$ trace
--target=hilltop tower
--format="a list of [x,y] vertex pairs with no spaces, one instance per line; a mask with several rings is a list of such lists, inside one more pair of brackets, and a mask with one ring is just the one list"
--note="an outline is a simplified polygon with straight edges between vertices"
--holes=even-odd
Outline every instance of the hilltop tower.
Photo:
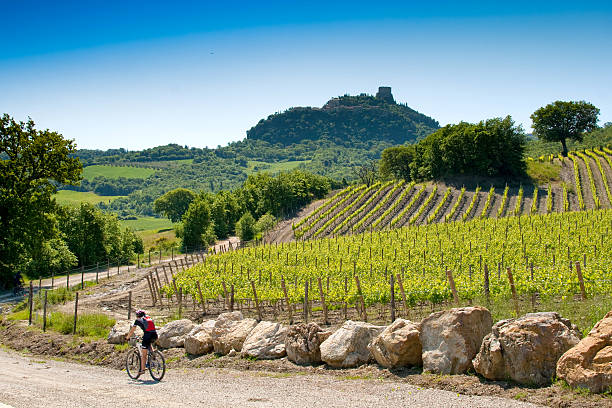
[[378,91],[375,96],[377,99],[381,99],[389,103],[395,103],[393,96],[391,92],[391,87],[381,86],[378,89]]

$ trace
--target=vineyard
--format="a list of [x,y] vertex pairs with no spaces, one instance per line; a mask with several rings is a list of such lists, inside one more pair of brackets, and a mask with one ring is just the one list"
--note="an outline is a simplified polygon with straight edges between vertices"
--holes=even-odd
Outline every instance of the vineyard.
[[[448,302],[456,295],[458,301],[509,299],[513,289],[520,299],[572,298],[582,292],[578,271],[582,274],[585,298],[609,294],[612,284],[612,243],[607,238],[612,227],[612,210],[590,210],[586,211],[500,218],[475,218],[468,222],[438,223],[306,241],[251,247],[209,256],[201,263],[176,275],[174,284],[163,287],[167,296],[175,295],[178,289],[200,301],[218,301],[254,304],[254,300],[271,306],[292,305],[317,304],[319,309],[340,310],[355,306],[360,312],[372,306],[389,304],[391,297],[391,279],[393,275],[393,297],[407,314],[415,306]],[[513,286],[509,284],[509,271],[512,275]]]
[[496,189],[492,185],[486,190],[478,187],[472,191],[442,184],[390,182],[348,187],[330,198],[293,226],[295,239],[304,240],[409,226],[455,221],[467,221],[479,218],[501,218],[513,215],[542,214],[605,208],[612,208],[612,150],[605,148],[570,153],[568,158],[550,156],[539,160],[552,164],[559,171],[560,179],[543,186]]

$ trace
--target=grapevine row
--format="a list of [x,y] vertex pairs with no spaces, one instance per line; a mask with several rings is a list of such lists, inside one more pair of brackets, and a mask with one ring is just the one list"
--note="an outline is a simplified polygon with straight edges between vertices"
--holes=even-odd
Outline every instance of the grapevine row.
[[362,212],[366,210],[371,203],[393,182],[389,181],[384,184],[373,194],[371,196],[367,201],[356,210],[349,215],[337,226],[336,226],[332,232],[334,234],[341,230],[345,226],[354,218],[361,214]]
[[423,184],[419,190],[417,191],[408,204],[391,222],[392,227],[403,218],[408,211],[413,207],[416,202],[424,192],[426,188],[427,187]]
[[411,182],[404,190],[390,207],[373,223],[372,227],[375,228],[390,214],[392,213],[411,191],[415,184],[414,182]]
[[473,196],[468,208],[464,214],[463,215],[462,220],[465,221],[467,220],[471,213],[473,211],[476,204],[475,204],[478,198],[478,193],[480,192],[481,188],[482,187],[478,186]]
[[327,200],[320,206],[313,211],[307,216],[291,227],[295,230],[299,228],[304,224],[310,220],[325,208],[330,206],[334,201],[344,195],[349,193],[353,188],[353,186],[349,186],[344,189],[334,195],[334,196]]
[[487,216],[492,200],[494,196],[495,189],[494,186],[491,186],[483,209],[480,215],[480,218],[484,218]]
[[314,233],[314,238],[325,232],[327,228],[331,225],[337,220],[341,218],[345,213],[349,211],[365,196],[379,185],[379,183],[376,183],[367,188],[363,185],[364,188],[360,195],[350,203],[343,208],[337,213],[327,221]]
[[437,193],[438,185],[436,184],[433,188],[431,193],[423,203],[421,206],[414,215],[410,218],[409,223],[410,225],[414,224],[416,220],[420,217],[435,197]]
[[590,163],[587,156],[580,152],[575,153],[582,159],[585,165],[587,171],[588,177],[593,199],[595,204],[595,208],[599,209],[601,207],[599,198],[597,192],[596,186]]
[[453,218],[459,207],[464,195],[466,190],[465,187],[462,187],[461,191],[457,199],[457,200],[451,209],[451,211],[446,215],[445,220],[447,222]]
[[365,184],[360,186],[352,190],[343,198],[331,207],[322,213],[313,221],[300,231],[299,232],[300,234],[295,236],[298,238],[302,236],[316,225],[322,220],[329,215],[333,213],[337,208],[341,208],[347,201],[354,197],[360,192],[366,188]]
[[432,214],[428,216],[427,221],[427,223],[431,223],[437,218],[438,214],[450,196],[451,194],[452,188],[448,187],[442,199],[438,205],[437,205]]
[[[612,193],[611,193],[607,178],[606,173],[603,168],[600,158],[595,152],[587,150],[586,154],[592,157],[595,161],[597,165],[603,181],[603,183],[605,187],[607,196],[610,203],[612,206]],[[606,156],[606,160],[607,159],[609,164],[610,164],[610,160],[608,156]]]
[[378,212],[391,198],[397,189],[402,187],[406,181],[403,180],[398,183],[391,189],[389,191],[381,201],[370,211],[353,227],[353,230],[357,230],[366,222]]
[[507,202],[508,198],[509,187],[510,186],[506,185],[502,196],[502,201],[497,213],[497,217],[501,219],[504,213],[505,206]]

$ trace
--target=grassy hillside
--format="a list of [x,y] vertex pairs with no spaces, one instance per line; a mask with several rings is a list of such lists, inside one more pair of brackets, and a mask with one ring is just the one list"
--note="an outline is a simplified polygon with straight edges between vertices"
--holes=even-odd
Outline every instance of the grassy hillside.
[[83,178],[87,180],[92,180],[96,177],[103,177],[111,179],[117,179],[121,177],[128,178],[135,178],[144,179],[155,173],[155,169],[150,168],[122,166],[100,165],[93,165],[91,166],[84,167],[83,172]]
[[109,203],[116,199],[126,197],[124,196],[102,196],[98,195],[93,192],[84,192],[68,190],[59,190],[57,194],[53,196],[60,205],[77,205],[82,202],[86,202],[92,204]]

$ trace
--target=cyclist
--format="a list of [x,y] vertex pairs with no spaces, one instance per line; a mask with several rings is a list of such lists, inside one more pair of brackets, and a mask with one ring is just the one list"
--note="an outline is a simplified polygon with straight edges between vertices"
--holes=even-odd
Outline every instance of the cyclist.
[[144,333],[142,341],[141,358],[141,366],[139,375],[144,373],[146,368],[147,355],[150,349],[152,351],[151,345],[158,337],[154,323],[150,316],[148,316],[144,310],[138,310],[136,313],[136,319],[129,332],[126,336],[127,341],[134,333],[136,327],[140,327]]

